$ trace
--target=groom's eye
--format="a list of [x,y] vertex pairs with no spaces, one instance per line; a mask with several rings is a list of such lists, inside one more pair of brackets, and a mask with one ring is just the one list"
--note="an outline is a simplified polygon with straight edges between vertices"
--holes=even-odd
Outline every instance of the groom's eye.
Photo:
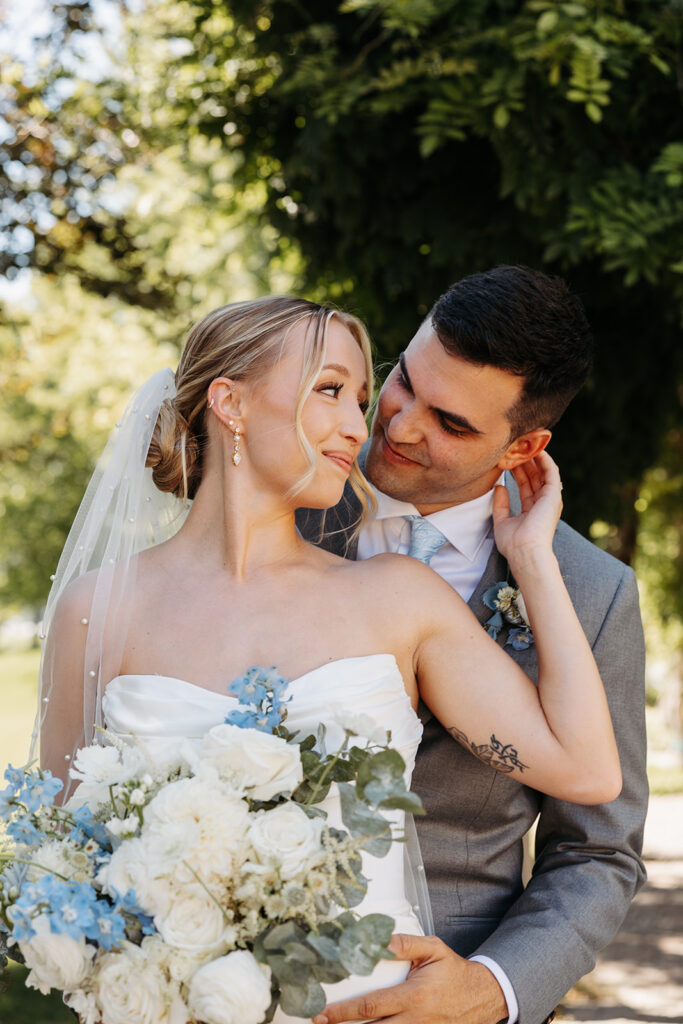
[[396,380],[399,386],[412,394],[412,389],[409,384],[408,381],[400,367],[397,367],[397,375]]
[[449,434],[458,437],[465,437],[468,435],[468,431],[456,428],[443,416],[439,416],[440,427]]

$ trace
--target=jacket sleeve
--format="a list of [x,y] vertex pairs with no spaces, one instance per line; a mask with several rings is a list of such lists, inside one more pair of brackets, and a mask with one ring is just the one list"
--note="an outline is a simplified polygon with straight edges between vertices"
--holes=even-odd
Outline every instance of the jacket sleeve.
[[622,765],[623,788],[619,797],[610,803],[593,807],[579,806],[547,797],[542,799],[536,841],[536,861],[530,883],[501,921],[495,932],[475,951],[496,960],[511,981],[519,1004],[519,1024],[540,1024],[572,986],[594,966],[597,952],[610,942],[621,925],[631,901],[646,878],[640,855],[648,796],[644,702],[644,644],[635,577],[626,566],[593,647],[609,701]]

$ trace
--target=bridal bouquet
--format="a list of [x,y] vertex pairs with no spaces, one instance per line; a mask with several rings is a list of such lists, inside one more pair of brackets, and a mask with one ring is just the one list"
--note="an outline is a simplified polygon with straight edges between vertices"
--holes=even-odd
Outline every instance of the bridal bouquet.
[[[0,820],[4,825],[0,862],[0,970],[9,955],[30,967],[27,984],[45,993],[56,987],[83,1024],[253,1024],[271,1019],[278,1005],[290,1015],[310,1018],[326,1004],[321,983],[334,983],[352,974],[369,974],[381,958],[388,958],[393,919],[376,913],[360,918],[353,910],[367,892],[360,851],[385,856],[394,838],[383,808],[422,813],[418,798],[406,790],[402,757],[390,747],[390,736],[366,716],[339,715],[345,739],[335,752],[326,751],[324,725],[305,739],[286,730],[286,682],[275,671],[254,668],[230,686],[242,706],[197,742],[169,740],[162,763],[140,744],[120,742],[83,748],[74,759],[70,776],[81,784],[63,808],[53,804],[63,784],[46,771],[7,768],[7,786],[0,794]],[[344,829],[330,826],[320,805],[334,783],[338,788]]]

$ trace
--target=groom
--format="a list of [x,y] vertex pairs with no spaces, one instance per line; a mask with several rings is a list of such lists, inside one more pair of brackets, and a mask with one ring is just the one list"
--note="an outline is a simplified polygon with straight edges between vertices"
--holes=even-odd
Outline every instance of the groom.
[[[633,572],[560,522],[554,548],[567,586],[598,664],[609,700],[622,761],[623,791],[616,801],[597,807],[574,806],[533,791],[476,759],[424,709],[425,732],[412,782],[428,812],[418,825],[438,939],[403,938],[393,947],[400,957],[420,964],[403,985],[329,1006],[315,1022],[381,1018],[406,1024],[541,1024],[572,985],[594,966],[595,954],[612,939],[644,877],[640,853],[646,802],[643,639]],[[437,530],[429,562],[467,601],[482,626],[495,612],[482,598],[495,583],[506,580],[506,564],[494,546],[491,515],[494,485],[500,480],[508,485],[513,513],[519,510],[518,493],[509,471],[545,449],[553,426],[587,376],[590,362],[590,334],[582,306],[561,281],[522,267],[503,266],[456,282],[437,302],[383,385],[365,457],[365,473],[377,491],[378,510],[354,540],[351,530],[360,508],[350,488],[338,507],[326,516],[322,544],[349,557],[364,558],[386,551],[409,553],[410,523],[403,517],[417,513]],[[496,640],[536,680],[537,652],[504,625]],[[522,883],[522,839],[539,813],[534,874],[526,889]],[[309,539],[320,539],[321,514],[305,511],[298,522]]]

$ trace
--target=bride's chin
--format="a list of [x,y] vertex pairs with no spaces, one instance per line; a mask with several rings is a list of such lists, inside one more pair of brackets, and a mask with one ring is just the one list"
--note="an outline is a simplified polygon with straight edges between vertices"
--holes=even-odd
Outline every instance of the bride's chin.
[[295,496],[296,508],[307,508],[311,509],[324,510],[332,508],[338,504],[342,497],[344,492],[344,486],[336,487],[332,487],[328,486],[324,487],[309,486]]

